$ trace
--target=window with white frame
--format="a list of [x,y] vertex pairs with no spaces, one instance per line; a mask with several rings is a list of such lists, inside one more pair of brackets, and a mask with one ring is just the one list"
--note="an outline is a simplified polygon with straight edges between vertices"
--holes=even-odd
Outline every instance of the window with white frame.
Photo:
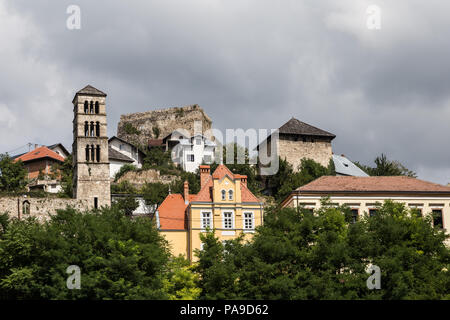
[[252,212],[245,212],[244,215],[244,229],[249,230],[254,229],[254,217]]
[[202,212],[202,214],[201,219],[202,217],[201,225],[202,229],[211,229],[212,227],[212,219],[211,212]]
[[233,229],[233,213],[231,212],[224,212],[223,215],[223,228],[226,229]]
[[229,200],[233,200],[233,190],[229,190],[228,192],[229,198],[228,196]]
[[188,156],[187,154],[187,160],[190,162],[194,162],[194,155],[193,154],[189,154]]
[[221,191],[222,199],[222,200],[226,200],[226,191],[224,190]]

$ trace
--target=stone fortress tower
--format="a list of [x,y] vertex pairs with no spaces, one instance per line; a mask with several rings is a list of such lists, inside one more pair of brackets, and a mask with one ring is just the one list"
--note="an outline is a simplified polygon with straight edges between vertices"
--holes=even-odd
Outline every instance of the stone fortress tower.
[[105,93],[89,85],[76,93],[72,102],[74,106],[73,133],[73,189],[75,199],[87,200],[89,208],[99,208],[102,206],[110,206],[111,202],[110,193],[110,177],[108,146],[107,125],[106,108],[105,103],[106,97]]

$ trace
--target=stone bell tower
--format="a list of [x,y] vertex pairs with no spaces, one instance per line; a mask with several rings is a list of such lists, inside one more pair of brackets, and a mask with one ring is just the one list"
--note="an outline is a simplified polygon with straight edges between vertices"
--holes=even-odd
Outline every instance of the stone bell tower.
[[72,102],[74,106],[73,133],[73,170],[74,197],[77,199],[87,200],[90,208],[99,208],[102,206],[110,206],[111,202],[110,195],[110,179],[107,128],[107,122],[105,101],[106,97],[105,93],[89,85],[76,93]]

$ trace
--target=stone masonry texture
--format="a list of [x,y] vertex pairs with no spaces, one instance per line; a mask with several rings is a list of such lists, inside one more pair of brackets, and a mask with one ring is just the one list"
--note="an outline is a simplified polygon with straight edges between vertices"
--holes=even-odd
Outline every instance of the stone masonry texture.
[[[142,146],[146,146],[149,139],[162,139],[177,129],[182,128],[194,134],[194,121],[202,121],[202,132],[211,129],[212,121],[200,106],[196,105],[192,105],[178,108],[177,107],[151,111],[121,115],[117,131],[117,136],[122,139]],[[127,124],[132,126],[139,131],[139,134],[128,134],[125,128]],[[159,135],[155,136],[154,128],[159,128]]]

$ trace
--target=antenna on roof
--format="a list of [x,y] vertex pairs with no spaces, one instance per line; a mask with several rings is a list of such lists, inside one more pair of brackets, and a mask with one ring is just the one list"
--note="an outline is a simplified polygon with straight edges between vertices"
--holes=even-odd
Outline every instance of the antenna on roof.
[[27,143],[29,150],[30,153],[31,149],[32,143],[28,142],[30,143]]

